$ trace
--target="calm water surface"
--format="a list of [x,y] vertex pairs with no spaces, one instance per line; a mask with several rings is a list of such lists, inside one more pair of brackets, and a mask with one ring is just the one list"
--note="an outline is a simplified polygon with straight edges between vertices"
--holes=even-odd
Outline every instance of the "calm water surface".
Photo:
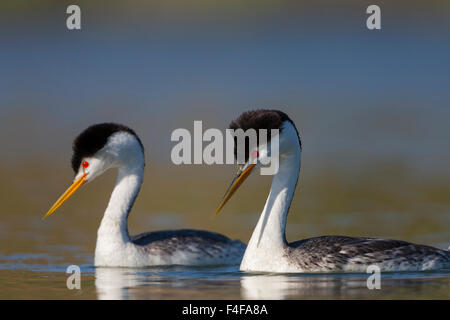
[[[42,220],[42,216],[63,188],[64,182],[41,178],[41,173],[33,171],[33,179],[23,179],[23,184],[17,177],[28,176],[27,170],[22,170],[16,177],[16,190],[5,184],[4,189],[7,195],[3,204],[9,208],[2,211],[0,225],[0,299],[450,299],[450,270],[436,272],[386,273],[381,275],[381,290],[368,290],[367,285],[368,274],[262,274],[239,272],[239,266],[198,268],[178,266],[134,269],[130,268],[94,268],[93,263],[97,229],[114,179],[114,174],[94,182],[77,195],[50,219]],[[426,193],[414,183],[408,188],[398,188],[392,192],[395,196],[386,196],[381,192],[372,192],[360,187],[342,184],[335,188],[328,175],[325,186],[317,187],[307,181],[303,183],[309,187],[298,193],[292,205],[287,227],[287,237],[289,241],[321,235],[340,234],[352,236],[371,236],[398,239],[445,248],[450,246],[448,189],[439,184],[439,193],[429,186]],[[171,189],[173,198],[184,201],[167,201],[167,193],[163,178],[170,177],[151,172],[149,176],[158,188],[144,187],[130,216],[129,229],[131,234],[154,230],[192,228],[216,231],[235,239],[248,240],[258,217],[257,209],[264,203],[265,192],[256,185],[260,180],[254,179],[219,217],[211,218],[218,192],[213,188],[222,189],[229,179],[205,183],[209,178],[200,179],[199,185],[191,187],[196,191],[186,197],[184,183],[175,184]],[[81,290],[69,290],[65,284],[69,275],[65,271],[69,265],[81,266]],[[50,180],[44,190],[38,183],[45,180]],[[160,207],[170,208],[169,212],[154,212]],[[395,211],[381,211],[384,206],[395,207]],[[341,190],[334,201],[332,190]],[[313,181],[322,181],[316,177]],[[408,196],[402,196],[408,190]]]
[[[65,273],[68,264],[52,264],[64,258],[33,254],[18,254],[9,256],[0,256],[0,299],[7,299],[450,299],[450,270],[432,272],[382,273],[380,290],[369,290],[366,285],[368,274],[288,274],[250,273],[240,272],[237,266],[225,266],[195,268],[179,266],[142,268],[96,268],[91,264],[81,264],[81,290],[69,290],[66,286],[66,281],[69,274]],[[42,263],[48,260],[48,264]]]

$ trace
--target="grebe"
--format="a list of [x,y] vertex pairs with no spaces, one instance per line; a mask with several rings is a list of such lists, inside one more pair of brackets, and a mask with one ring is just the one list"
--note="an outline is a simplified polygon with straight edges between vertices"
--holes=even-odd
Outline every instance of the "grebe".
[[72,167],[75,172],[75,177],[73,183],[48,211],[44,218],[49,216],[68,199],[84,184],[93,180],[110,168],[119,168],[116,183],[98,231],[95,253],[95,266],[138,267],[161,265],[206,265],[239,264],[246,247],[241,241],[233,241],[226,237],[217,233],[197,230],[172,230],[151,232],[132,236],[128,234],[127,218],[142,184],[145,164],[143,146],[139,138],[133,130],[123,125],[111,123],[104,123],[90,126],[75,139],[73,146]]
[[[403,241],[361,237],[335,236],[321,236],[288,243],[285,236],[286,222],[289,209],[296,187],[300,170],[301,148],[301,141],[296,127],[292,120],[283,112],[276,110],[256,110],[243,113],[240,117],[231,123],[230,129],[256,129],[278,129],[279,149],[279,168],[273,179],[270,192],[258,222],[249,242],[239,269],[245,271],[284,272],[366,272],[368,265],[377,265],[381,271],[411,271],[441,269],[450,267],[450,252],[429,246],[414,244]],[[246,164],[241,168],[216,211],[216,215],[260,162],[268,163],[271,139],[264,145],[252,147],[246,144]]]

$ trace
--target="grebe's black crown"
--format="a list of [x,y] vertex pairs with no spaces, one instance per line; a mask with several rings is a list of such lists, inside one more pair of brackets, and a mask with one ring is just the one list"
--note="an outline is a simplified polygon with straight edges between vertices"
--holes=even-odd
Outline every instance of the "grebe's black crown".
[[[259,129],[267,129],[267,141],[270,141],[271,137],[271,129],[279,129],[281,134],[282,129],[282,125],[286,120],[292,124],[296,131],[299,138],[299,143],[301,148],[301,143],[300,136],[298,135],[298,131],[294,123],[287,114],[281,111],[277,110],[273,110],[257,109],[258,110],[253,110],[242,113],[238,118],[230,123],[229,128],[234,130],[241,129],[245,131],[249,129],[255,129],[257,134]],[[248,160],[249,152],[248,139],[246,138],[245,158],[246,162]],[[234,151],[236,157],[237,153],[237,148],[236,137],[235,140],[235,147]]]
[[73,143],[73,155],[71,161],[73,170],[77,173],[83,158],[88,157],[93,155],[103,148],[107,142],[108,138],[113,134],[120,131],[126,132],[135,136],[144,151],[142,143],[139,138],[133,130],[123,125],[114,123],[102,123],[90,126],[77,136]]

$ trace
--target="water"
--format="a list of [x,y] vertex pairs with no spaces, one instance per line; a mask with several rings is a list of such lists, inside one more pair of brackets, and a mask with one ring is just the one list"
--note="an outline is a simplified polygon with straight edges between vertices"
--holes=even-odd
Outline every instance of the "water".
[[[368,274],[335,273],[325,274],[281,274],[240,272],[238,266],[194,267],[175,266],[140,268],[96,268],[90,264],[80,264],[81,274],[81,289],[69,290],[65,284],[70,274],[66,273],[67,264],[52,264],[64,258],[32,254],[17,254],[9,256],[0,255],[0,299],[7,299],[450,299],[450,270],[427,272],[412,272],[382,273],[381,278],[381,289],[368,290],[367,284]],[[47,260],[50,264],[41,264]]]
[[[450,299],[450,270],[432,272],[382,273],[380,290],[368,290],[367,285],[368,274],[257,274],[240,272],[238,266],[199,268],[176,266],[135,269],[129,268],[94,268],[93,263],[97,229],[114,182],[114,174],[108,174],[89,184],[46,220],[42,220],[43,215],[65,187],[65,174],[71,175],[70,171],[56,169],[51,173],[35,167],[21,167],[17,170],[4,171],[3,189],[8,195],[3,202],[2,219],[0,223],[0,299],[289,299]],[[397,175],[391,170],[379,175],[380,187],[376,187],[372,173],[359,172],[360,176],[346,175],[343,181],[330,171],[324,172],[325,176],[314,174],[304,179],[292,203],[287,226],[287,239],[291,241],[321,235],[339,234],[353,236],[372,236],[398,239],[445,248],[450,245],[448,184],[432,181],[408,179],[402,184],[390,183],[390,189],[380,188]],[[129,229],[131,234],[154,230],[192,228],[214,231],[247,242],[254,227],[270,181],[254,176],[223,212],[213,219],[212,214],[230,177],[196,172],[194,180],[186,170],[181,173],[153,168],[147,174],[151,183],[144,185],[129,218]],[[81,269],[81,290],[68,290],[66,284],[69,275],[65,272],[69,265],[78,265]],[[171,194],[176,201],[167,201],[167,194]],[[186,191],[187,180],[194,192]],[[46,187],[42,189],[41,182],[46,181]]]

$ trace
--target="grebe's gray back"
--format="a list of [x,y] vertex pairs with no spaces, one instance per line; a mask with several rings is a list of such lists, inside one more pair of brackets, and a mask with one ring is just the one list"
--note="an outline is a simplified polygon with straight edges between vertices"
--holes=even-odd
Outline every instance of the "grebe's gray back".
[[84,184],[93,180],[110,168],[118,168],[117,180],[99,228],[95,253],[95,266],[104,266],[139,267],[161,265],[204,265],[239,264],[246,246],[241,241],[233,241],[226,237],[216,233],[198,230],[175,230],[151,232],[134,236],[130,236],[128,232],[127,219],[142,184],[145,164],[143,145],[134,131],[126,126],[112,123],[104,123],[91,126],[81,133],[74,141],[73,148],[72,166],[75,173],[75,178],[73,183],[68,189],[55,203],[45,216],[49,216],[68,199]]
[[410,243],[405,241],[386,239],[357,237],[335,236],[323,236],[297,241],[289,244],[287,252],[295,263],[301,268],[306,270],[331,271],[344,271],[365,272],[368,265],[377,265],[382,271],[414,271],[440,269],[450,267],[450,252],[429,246]]
[[[279,151],[279,168],[273,179],[271,189],[262,213],[245,252],[240,268],[246,271],[291,272],[330,272],[335,271],[366,272],[368,265],[378,265],[382,271],[402,271],[439,269],[450,267],[450,252],[429,246],[414,244],[403,241],[371,238],[360,238],[341,236],[324,236],[288,243],[285,236],[286,220],[289,209],[296,187],[300,170],[301,148],[301,143],[296,126],[286,114],[277,110],[256,110],[244,113],[230,125],[230,129],[268,129],[279,129],[278,139]],[[256,166],[254,161],[268,163],[271,149],[270,136],[266,145],[252,146],[246,145],[246,163],[241,169],[226,193],[216,212],[221,209]]]

